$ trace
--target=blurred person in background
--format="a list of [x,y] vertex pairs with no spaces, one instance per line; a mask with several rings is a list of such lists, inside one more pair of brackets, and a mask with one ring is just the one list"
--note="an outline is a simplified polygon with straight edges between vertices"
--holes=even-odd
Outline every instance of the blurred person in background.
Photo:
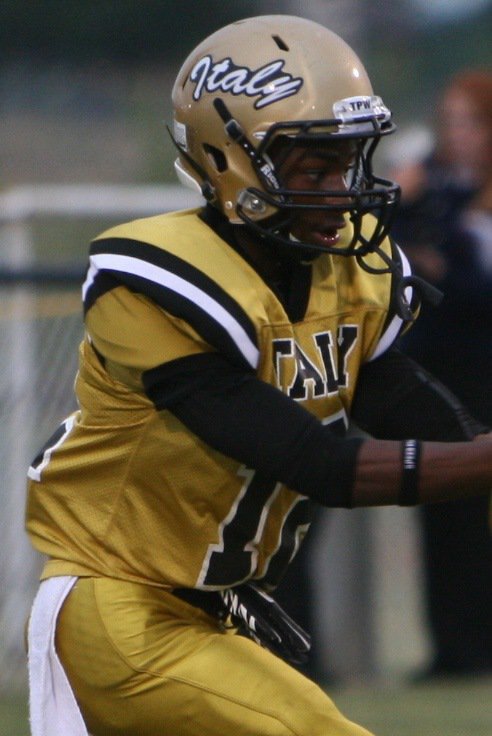
[[[464,70],[452,78],[442,93],[436,108],[435,141],[432,153],[426,159],[393,173],[402,188],[402,203],[394,231],[395,238],[410,258],[414,271],[439,288],[445,294],[439,308],[426,307],[414,326],[401,341],[405,351],[455,392],[474,415],[486,423],[492,422],[492,174],[492,72]],[[421,676],[462,675],[492,672],[492,540],[489,524],[489,504],[487,496],[422,507],[425,577],[428,615],[435,656],[430,668]]]

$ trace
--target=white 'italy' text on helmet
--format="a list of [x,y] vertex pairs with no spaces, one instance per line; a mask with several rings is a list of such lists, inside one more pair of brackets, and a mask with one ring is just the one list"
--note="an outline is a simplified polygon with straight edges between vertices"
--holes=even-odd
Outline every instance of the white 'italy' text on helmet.
[[[175,167],[181,181],[196,188],[234,224],[243,224],[262,237],[292,248],[303,248],[311,252],[319,246],[294,240],[289,236],[288,225],[293,212],[304,208],[343,209],[353,224],[353,236],[346,246],[332,248],[336,254],[361,256],[376,249],[386,236],[399,198],[399,187],[394,183],[375,176],[372,170],[372,155],[381,136],[392,131],[391,113],[373,90],[365,69],[354,51],[337,35],[315,22],[294,16],[270,15],[251,18],[233,23],[215,32],[195,48],[182,65],[174,85],[172,95],[174,114],[173,138],[179,152]],[[342,139],[350,139],[355,142],[356,157],[343,192],[318,192],[319,204],[313,202],[313,192],[304,192],[286,189],[269,153],[280,140],[295,145],[321,147]],[[362,217],[368,213],[374,214],[374,227],[370,235],[361,233]]]

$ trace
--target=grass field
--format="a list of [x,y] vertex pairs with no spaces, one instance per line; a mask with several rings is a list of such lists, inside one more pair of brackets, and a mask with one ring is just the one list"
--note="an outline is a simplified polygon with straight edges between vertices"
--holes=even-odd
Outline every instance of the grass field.
[[[347,687],[330,692],[336,703],[347,716],[380,736],[492,736],[492,679],[482,679],[474,682],[464,681],[443,682],[404,688]],[[26,698],[18,697],[0,699],[0,736],[29,736]]]
[[347,689],[333,693],[334,700],[345,715],[369,729],[379,736],[492,736],[492,679],[482,679],[474,682],[464,681],[443,682],[404,688],[386,689]]

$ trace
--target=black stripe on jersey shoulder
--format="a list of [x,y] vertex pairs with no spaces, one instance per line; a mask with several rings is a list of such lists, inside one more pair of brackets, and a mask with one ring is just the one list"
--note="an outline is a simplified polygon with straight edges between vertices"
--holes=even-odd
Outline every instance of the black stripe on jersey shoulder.
[[128,238],[115,238],[96,239],[91,245],[90,255],[96,255],[101,253],[132,257],[173,273],[188,281],[214,297],[214,292],[222,291],[214,281],[197,268],[187,261],[169,252],[149,243]]
[[122,283],[110,273],[105,271],[100,271],[87,292],[83,301],[83,313],[85,315],[97,300],[106,293],[119,286]]
[[[99,297],[107,291],[122,285],[134,292],[145,295],[171,314],[188,322],[207,342],[220,349],[226,348],[224,341],[230,344],[231,339],[224,327],[199,306],[184,295],[156,281],[136,273],[109,268],[98,271],[84,301],[84,309],[86,313]],[[199,269],[180,257],[147,243],[127,238],[107,238],[94,241],[90,249],[90,255],[106,254],[131,257],[177,276],[206,294],[221,306],[243,329],[253,344],[257,347],[257,337],[254,323],[240,305],[218,284]],[[237,355],[238,349],[234,345],[233,352]]]
[[[399,315],[398,304],[398,290],[403,269],[402,257],[399,249],[394,241],[390,238],[391,250],[391,259],[398,264],[400,268],[391,274],[391,282],[390,305],[382,330],[383,335],[395,316]],[[419,299],[415,288],[413,288],[412,300],[410,305],[413,313],[417,312],[419,304]],[[403,322],[401,329],[404,329],[407,323]]]

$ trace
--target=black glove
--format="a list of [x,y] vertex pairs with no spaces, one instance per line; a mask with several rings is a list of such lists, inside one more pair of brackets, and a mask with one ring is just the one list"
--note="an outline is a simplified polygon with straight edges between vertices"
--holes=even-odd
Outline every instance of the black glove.
[[310,636],[266,593],[255,585],[245,584],[240,586],[219,591],[233,625],[237,627],[239,633],[254,640],[277,655],[293,664],[301,664],[306,662],[311,645]]

